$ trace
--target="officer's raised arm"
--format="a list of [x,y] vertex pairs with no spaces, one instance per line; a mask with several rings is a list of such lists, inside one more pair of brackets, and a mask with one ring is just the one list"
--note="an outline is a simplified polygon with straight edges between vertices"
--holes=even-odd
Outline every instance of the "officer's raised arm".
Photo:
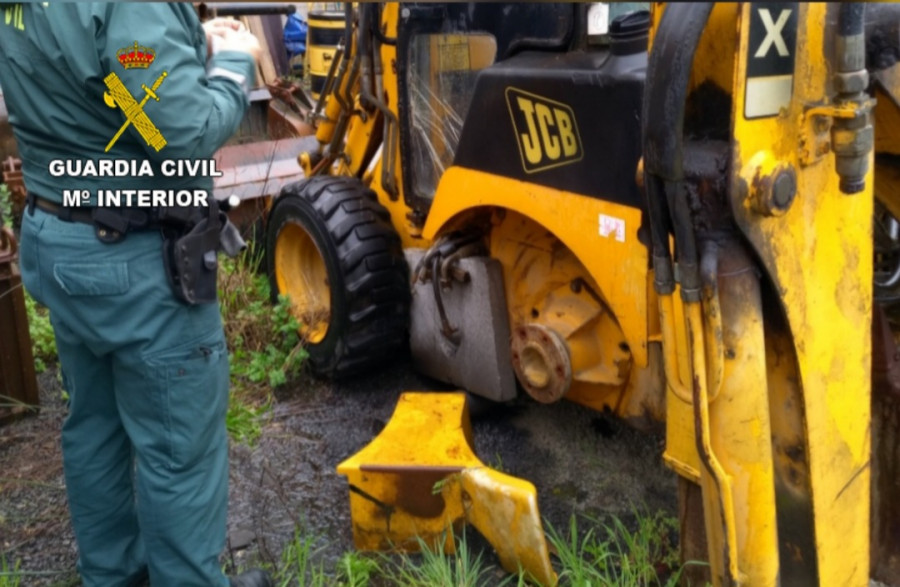
[[[103,16],[104,42],[97,48],[108,96],[107,103],[115,102],[126,131],[137,139],[151,159],[208,159],[236,130],[248,105],[249,86],[255,78],[255,61],[259,51],[259,42],[247,31],[228,30],[216,37],[215,50],[208,60],[207,34],[192,15],[184,14],[191,6],[163,3],[112,3]],[[174,19],[164,13],[173,11],[180,18]],[[118,100],[117,88],[124,100]],[[129,95],[121,93],[123,87]]]

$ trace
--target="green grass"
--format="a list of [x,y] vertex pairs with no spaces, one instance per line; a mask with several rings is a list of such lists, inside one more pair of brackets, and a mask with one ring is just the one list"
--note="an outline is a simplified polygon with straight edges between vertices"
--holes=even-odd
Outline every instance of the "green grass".
[[[55,362],[57,354],[55,340],[47,309],[36,302],[26,291],[25,296],[26,313],[29,323],[29,333],[31,337],[35,369],[38,374],[45,371],[48,363]],[[14,224],[12,197],[6,183],[0,183],[0,225],[12,229]]]
[[226,428],[233,440],[251,445],[262,435],[262,419],[271,407],[271,400],[260,403],[249,401],[242,397],[235,397],[233,392],[226,415]]
[[581,523],[589,527],[579,532],[579,523],[575,517],[571,517],[567,531],[562,532],[548,525],[548,537],[560,565],[560,582],[564,585],[605,585],[647,587],[653,586],[668,587],[678,585],[682,571],[679,561],[677,539],[678,524],[676,519],[661,512],[651,515],[645,512],[635,511],[637,530],[630,530],[621,519],[614,516],[606,524],[590,517],[583,518]]
[[276,576],[276,584],[280,587],[363,587],[370,586],[437,587],[497,587],[511,584],[515,577],[509,576],[497,582],[497,568],[486,563],[480,553],[474,553],[468,546],[464,536],[457,538],[457,555],[451,555],[429,548],[424,542],[418,541],[422,552],[413,554],[403,553],[362,553],[355,551],[345,553],[327,569],[321,559],[328,545],[323,538],[311,535],[298,528],[292,541],[285,546]]
[[420,553],[416,555],[402,554],[395,557],[383,556],[378,573],[387,585],[394,585],[412,587],[476,587],[508,584],[514,578],[510,575],[498,583],[496,567],[485,562],[482,553],[475,553],[469,548],[464,533],[455,538],[457,553],[449,556],[440,549],[432,549],[419,538]]
[[337,576],[339,584],[349,587],[364,587],[370,584],[378,574],[379,568],[378,562],[374,559],[356,551],[346,552],[339,560],[337,568]]
[[322,563],[313,561],[317,554],[321,553],[325,546],[319,537],[307,534],[299,529],[295,529],[294,539],[286,545],[282,552],[280,569],[276,576],[276,583],[281,587],[324,587],[331,584]]
[[0,555],[0,587],[19,587],[22,583],[23,578],[20,569],[21,561],[17,559],[11,568],[5,556]]
[[55,337],[48,310],[36,301],[26,292],[25,297],[26,312],[29,324],[29,333],[31,338],[35,369],[38,374],[44,372],[49,364],[55,363],[57,359],[57,351]]
[[280,587],[365,587],[378,580],[380,571],[379,562],[377,558],[355,551],[344,553],[330,569],[326,569],[321,557],[328,543],[320,536],[313,536],[298,528],[295,532],[294,538],[287,544],[282,552],[280,564],[275,574],[275,583]]
[[[328,545],[325,539],[297,530],[293,539],[284,549],[277,574],[277,584],[281,587],[297,586],[390,587],[490,587],[535,585],[521,573],[508,574],[500,570],[495,559],[469,545],[464,534],[454,537],[457,553],[452,555],[430,548],[420,540],[418,553],[345,553],[337,562],[326,565],[323,559]],[[638,510],[633,513],[633,522],[628,524],[614,516],[603,522],[591,517],[571,518],[564,532],[547,525],[554,567],[559,574],[560,586],[583,587],[673,587],[678,584],[683,569],[678,560],[677,537],[677,520],[662,512],[651,514]]]
[[8,187],[6,183],[0,183],[0,225],[13,228],[14,222],[11,197],[12,197]]
[[272,405],[271,389],[284,384],[299,373],[306,355],[298,335],[298,324],[291,314],[289,299],[281,297],[275,307],[271,304],[268,278],[256,271],[261,259],[261,250],[252,246],[235,259],[223,258],[220,267],[218,287],[221,311],[230,353],[231,381],[231,398],[226,424],[232,439],[252,445],[261,434],[261,421]]

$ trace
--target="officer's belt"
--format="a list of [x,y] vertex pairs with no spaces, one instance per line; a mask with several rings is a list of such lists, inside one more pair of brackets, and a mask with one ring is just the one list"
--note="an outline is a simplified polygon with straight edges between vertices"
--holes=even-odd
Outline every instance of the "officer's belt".
[[63,206],[50,200],[29,193],[26,198],[26,203],[29,208],[35,207],[55,216],[61,220],[71,222],[76,222],[86,224],[93,225],[94,221],[92,215],[93,207],[78,208]]
[[108,244],[120,242],[130,230],[160,229],[163,237],[163,259],[168,280],[176,297],[188,304],[210,303],[217,300],[216,276],[218,264],[216,258],[217,249],[221,249],[232,258],[247,247],[239,233],[214,199],[208,207],[180,207],[141,209],[129,208],[114,209],[99,207],[69,207],[29,193],[26,199],[29,213],[38,208],[65,221],[82,223],[94,226],[97,239]]
[[30,213],[36,207],[64,221],[82,223],[94,226],[99,240],[108,243],[120,242],[129,231],[169,228],[181,231],[188,229],[208,215],[211,211],[185,207],[149,208],[67,207],[48,199],[29,193],[26,200]]

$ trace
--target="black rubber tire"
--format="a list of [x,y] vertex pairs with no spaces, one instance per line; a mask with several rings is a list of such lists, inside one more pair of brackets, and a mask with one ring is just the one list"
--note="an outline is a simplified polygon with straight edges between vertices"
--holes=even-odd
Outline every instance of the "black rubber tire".
[[378,203],[374,192],[354,178],[324,176],[307,179],[284,187],[269,216],[266,240],[267,264],[273,300],[280,294],[275,277],[274,256],[278,237],[286,223],[297,223],[311,236],[324,260],[329,283],[331,309],[327,333],[320,342],[307,344],[308,362],[316,374],[333,378],[348,377],[387,363],[408,347],[408,329],[410,294],[408,272],[399,237],[391,224],[388,211]]

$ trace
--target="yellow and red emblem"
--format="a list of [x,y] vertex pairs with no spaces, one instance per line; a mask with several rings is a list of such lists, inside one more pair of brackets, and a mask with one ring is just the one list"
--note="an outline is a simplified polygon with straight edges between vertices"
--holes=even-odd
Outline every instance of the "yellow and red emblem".
[[139,45],[135,40],[133,47],[126,47],[118,50],[117,54],[117,58],[120,63],[125,69],[139,68],[148,69],[155,59],[155,51],[151,48]]
[[[150,87],[142,83],[145,94],[140,103],[135,99],[115,72],[112,72],[103,79],[109,91],[104,93],[104,102],[111,108],[119,107],[125,116],[125,121],[106,147],[105,152],[109,151],[128,127],[133,124],[136,129],[148,145],[159,151],[167,144],[163,135],[142,109],[151,97],[158,102],[159,98],[157,91],[168,74],[164,70]],[[118,49],[117,59],[126,70],[135,69],[148,69],[156,57],[155,51],[151,48],[140,45],[135,41],[133,46]]]

